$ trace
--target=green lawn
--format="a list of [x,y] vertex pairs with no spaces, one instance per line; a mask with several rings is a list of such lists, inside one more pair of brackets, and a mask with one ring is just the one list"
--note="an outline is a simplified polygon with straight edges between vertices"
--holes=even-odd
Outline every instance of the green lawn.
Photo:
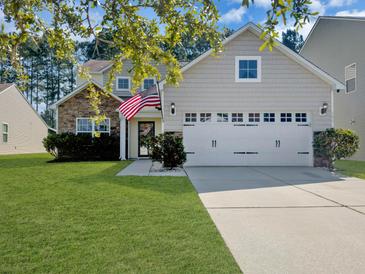
[[129,162],[46,163],[52,158],[44,154],[37,155],[0,156],[0,273],[195,273],[240,273],[239,269],[187,178],[159,177],[115,177],[116,173]]
[[340,161],[336,161],[335,168],[341,173],[348,176],[357,177],[364,179],[365,179],[365,161],[358,161],[346,160],[342,160]]

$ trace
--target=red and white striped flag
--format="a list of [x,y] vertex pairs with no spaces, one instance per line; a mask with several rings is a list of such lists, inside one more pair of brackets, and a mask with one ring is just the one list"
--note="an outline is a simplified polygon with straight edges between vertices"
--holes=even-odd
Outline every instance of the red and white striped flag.
[[119,110],[125,117],[128,120],[132,119],[140,110],[146,106],[160,106],[160,97],[157,91],[157,89],[156,85],[154,85],[146,90],[138,93],[134,96],[125,101],[119,106]]

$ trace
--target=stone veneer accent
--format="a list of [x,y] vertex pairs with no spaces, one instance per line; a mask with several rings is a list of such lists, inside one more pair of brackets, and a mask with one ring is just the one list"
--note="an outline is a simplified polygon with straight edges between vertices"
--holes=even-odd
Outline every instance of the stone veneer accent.
[[[86,117],[90,117],[94,114],[90,106],[89,99],[86,97],[88,93],[87,88],[85,89],[58,106],[58,133],[71,132],[76,134],[76,118]],[[120,102],[114,98],[110,96],[109,97],[103,96],[102,98],[100,107],[102,114],[105,114],[107,118],[110,118],[111,128],[111,133],[119,135],[120,131],[120,124],[119,115],[117,111],[116,111],[120,104]]]

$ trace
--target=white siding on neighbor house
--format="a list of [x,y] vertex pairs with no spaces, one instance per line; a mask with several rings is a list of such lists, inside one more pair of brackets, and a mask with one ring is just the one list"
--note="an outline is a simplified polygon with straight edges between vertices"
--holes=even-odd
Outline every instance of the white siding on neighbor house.
[[[331,86],[277,50],[260,52],[258,50],[262,42],[257,36],[250,32],[246,31],[227,44],[223,53],[217,57],[209,56],[184,72],[183,79],[178,88],[165,86],[164,91],[164,131],[183,131],[183,116],[185,112],[262,112],[266,111],[277,112],[283,111],[294,112],[305,112],[310,113],[313,130],[318,131],[323,130],[332,126],[331,93]],[[235,56],[262,56],[262,78],[260,83],[235,83]],[[320,107],[326,102],[329,106],[328,114],[324,116],[319,115]],[[170,115],[170,103],[176,103],[176,115]]]
[[[45,152],[42,142],[43,138],[47,136],[48,132],[48,128],[35,112],[25,99],[14,86],[12,86],[0,94],[0,154],[12,154]],[[2,122],[8,123],[9,128],[8,143],[3,143],[2,132]]]
[[357,75],[356,80],[356,91],[349,93],[343,91],[334,93],[334,119],[335,127],[350,129],[356,131],[360,137],[360,150],[351,158],[357,160],[365,160],[365,62],[365,19],[360,20],[356,20],[349,18],[345,19],[333,18],[321,18],[317,24],[311,35],[306,42],[301,52],[303,56],[341,81],[345,82],[345,67],[356,62]]

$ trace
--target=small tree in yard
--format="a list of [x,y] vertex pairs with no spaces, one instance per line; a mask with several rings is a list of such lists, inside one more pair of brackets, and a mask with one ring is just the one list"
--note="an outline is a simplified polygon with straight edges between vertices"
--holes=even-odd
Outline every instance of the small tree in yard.
[[182,138],[177,136],[172,133],[166,133],[156,136],[152,137],[148,137],[141,141],[143,144],[148,147],[152,160],[155,161],[161,162],[165,168],[173,169],[174,168],[180,166],[184,164],[186,160],[186,153],[184,152],[184,148]]
[[351,130],[343,129],[334,129],[332,128],[325,131],[317,133],[314,137],[314,142],[313,146],[315,155],[329,160],[328,168],[333,169],[333,165],[335,161],[341,159],[345,158],[350,157],[358,150],[359,146],[359,136]]

